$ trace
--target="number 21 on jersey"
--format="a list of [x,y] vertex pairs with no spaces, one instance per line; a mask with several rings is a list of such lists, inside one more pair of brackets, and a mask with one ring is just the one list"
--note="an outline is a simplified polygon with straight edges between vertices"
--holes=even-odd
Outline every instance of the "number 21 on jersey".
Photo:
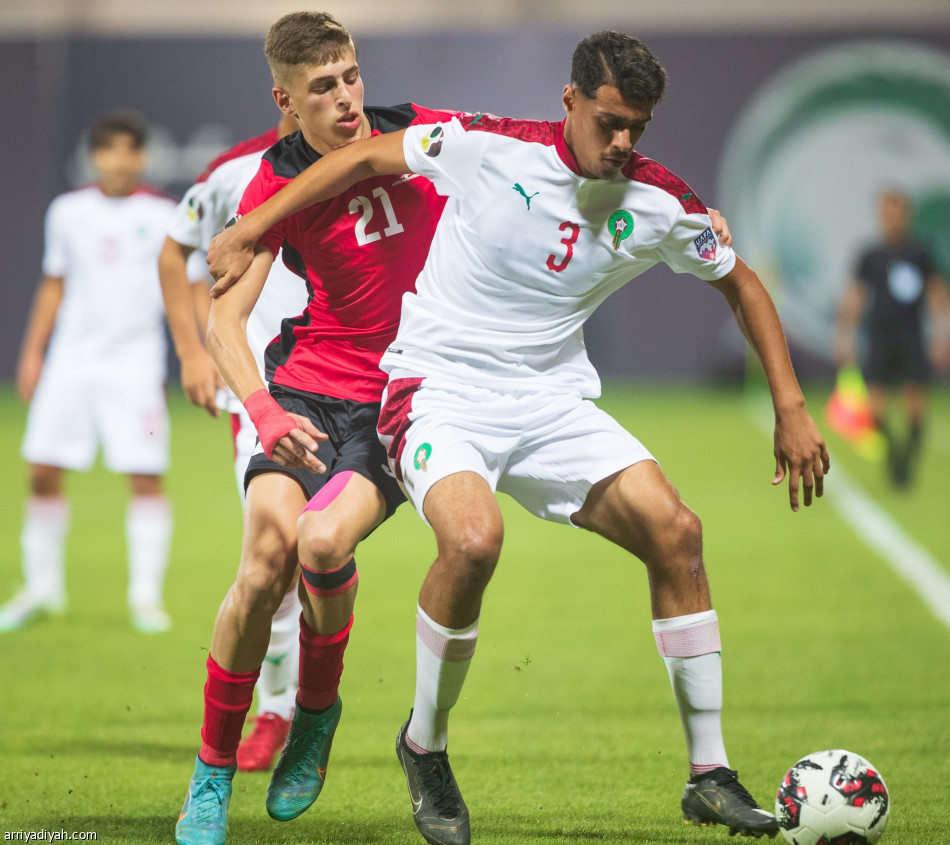
[[[357,244],[363,246],[378,241],[383,237],[387,237],[398,234],[404,231],[404,227],[397,221],[392,202],[387,192],[382,188],[376,188],[372,193],[372,199],[365,196],[357,196],[350,201],[348,209],[351,214],[361,213],[360,219],[356,222],[355,229]],[[382,209],[386,219],[386,227],[379,231],[368,231],[370,224],[374,216],[375,206],[373,200],[377,200]]]

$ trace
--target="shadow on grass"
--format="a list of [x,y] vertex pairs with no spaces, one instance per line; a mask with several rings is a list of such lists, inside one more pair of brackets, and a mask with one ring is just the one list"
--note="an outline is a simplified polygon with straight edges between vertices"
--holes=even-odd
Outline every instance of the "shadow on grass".
[[[343,820],[304,816],[292,822],[280,823],[266,818],[231,820],[228,838],[229,845],[403,845],[419,845],[422,841],[407,813],[405,817],[389,820]],[[605,829],[597,829],[597,820],[580,820],[575,824],[497,816],[474,823],[473,838],[481,845],[522,845],[526,843],[578,843],[582,842],[675,845],[698,841],[685,835],[682,828],[631,824],[604,824]],[[175,816],[69,815],[36,818],[20,814],[10,819],[0,810],[0,826],[9,831],[91,831],[97,834],[97,842],[112,845],[148,845],[174,842]]]
[[681,845],[698,841],[693,835],[696,830],[686,829],[678,823],[672,823],[668,826],[640,822],[635,819],[622,819],[623,813],[617,814],[620,818],[609,821],[598,816],[580,817],[575,813],[575,819],[553,818],[539,819],[496,815],[473,822],[473,838],[480,843],[497,843],[501,845],[521,845],[525,843],[603,843],[607,845],[638,845]]
[[[229,827],[228,845],[379,845],[422,842],[409,819],[397,822],[350,822],[301,819],[295,822],[279,823],[265,818],[251,821],[232,821]],[[175,842],[174,829],[177,816],[126,817],[118,814],[106,816],[84,815],[69,815],[37,818],[21,815],[9,818],[0,809],[0,827],[6,831],[51,832],[67,831],[67,839],[74,832],[94,832],[98,837],[94,841],[111,845],[148,845]]]
[[58,743],[55,749],[56,755],[98,759],[114,756],[121,759],[137,758],[152,763],[181,763],[185,761],[193,762],[198,746],[195,742],[175,744],[166,742],[142,741],[124,741],[119,738],[97,738],[78,738]]

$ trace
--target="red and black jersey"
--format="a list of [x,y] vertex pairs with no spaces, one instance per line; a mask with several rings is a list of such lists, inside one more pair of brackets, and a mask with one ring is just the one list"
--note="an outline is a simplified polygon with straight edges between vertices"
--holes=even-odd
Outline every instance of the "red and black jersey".
[[[408,174],[375,177],[354,185],[334,199],[307,208],[281,221],[260,240],[275,256],[282,248],[283,262],[306,282],[310,301],[303,315],[283,321],[280,335],[267,348],[265,357],[267,380],[302,391],[365,402],[378,402],[388,377],[377,367],[381,356],[396,335],[403,294],[414,289],[445,202],[427,179]],[[259,172],[246,189],[238,210],[242,214],[261,204],[321,156],[304,139],[300,131],[282,139],[264,154]],[[388,108],[370,107],[365,110],[373,135],[464,116],[457,112],[435,111],[409,104]]]

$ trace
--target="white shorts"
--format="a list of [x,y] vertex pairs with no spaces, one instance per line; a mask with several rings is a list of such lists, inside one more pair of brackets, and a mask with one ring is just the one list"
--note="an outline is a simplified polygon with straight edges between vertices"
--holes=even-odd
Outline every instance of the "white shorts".
[[488,482],[492,490],[507,493],[531,513],[545,519],[572,525],[570,517],[582,507],[593,484],[642,460],[655,460],[647,448],[592,402],[576,395],[543,393],[502,393],[487,389],[419,378],[393,378],[384,393],[379,425],[380,438],[389,455],[390,463],[407,496],[424,520],[423,506],[427,492],[438,480],[462,471],[475,472]]
[[46,364],[29,409],[22,451],[23,458],[30,463],[79,470],[91,469],[101,444],[105,466],[114,473],[160,475],[166,471],[169,463],[169,426],[163,375],[156,373],[146,376],[139,372],[120,371],[115,368],[85,371],[60,364]]

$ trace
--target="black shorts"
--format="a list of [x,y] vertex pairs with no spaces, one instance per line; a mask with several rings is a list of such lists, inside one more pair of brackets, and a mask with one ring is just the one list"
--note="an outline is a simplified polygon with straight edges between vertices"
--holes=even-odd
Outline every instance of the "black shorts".
[[318,456],[328,470],[322,474],[314,473],[302,468],[287,467],[270,459],[261,451],[255,451],[249,462],[244,479],[245,489],[254,476],[269,472],[279,472],[292,476],[301,486],[309,500],[335,475],[344,471],[353,471],[366,478],[378,487],[386,502],[386,518],[392,515],[405,498],[396,480],[390,472],[386,451],[379,442],[376,430],[381,403],[365,403],[299,391],[272,383],[270,393],[284,410],[309,418],[317,428],[329,435],[328,440],[320,442]]
[[866,382],[874,384],[895,385],[910,382],[926,384],[932,380],[933,372],[925,350],[920,332],[872,330],[869,339],[869,352],[864,374]]

